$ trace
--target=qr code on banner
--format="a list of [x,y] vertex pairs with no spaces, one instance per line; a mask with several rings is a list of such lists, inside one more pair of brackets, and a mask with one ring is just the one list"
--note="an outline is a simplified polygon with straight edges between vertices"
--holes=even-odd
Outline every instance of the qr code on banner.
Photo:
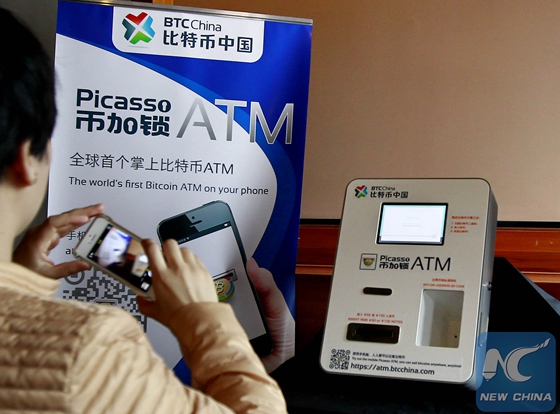
[[90,271],[78,273],[65,278],[67,284],[62,291],[62,298],[98,303],[103,305],[116,306],[124,309],[137,319],[146,332],[147,326],[147,318],[139,312],[135,293],[119,282],[94,269]]
[[349,368],[350,354],[350,350],[338,349],[331,349],[331,356],[330,361],[329,368],[334,369],[346,370]]

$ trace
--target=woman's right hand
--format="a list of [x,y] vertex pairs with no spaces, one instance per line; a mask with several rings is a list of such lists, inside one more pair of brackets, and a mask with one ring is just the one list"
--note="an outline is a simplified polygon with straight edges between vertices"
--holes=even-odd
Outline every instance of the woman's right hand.
[[149,260],[149,266],[152,272],[152,290],[154,288],[155,300],[151,301],[139,296],[138,301],[140,311],[147,316],[156,320],[166,326],[177,311],[188,304],[202,302],[217,302],[218,300],[212,279],[201,260],[188,249],[179,247],[176,240],[168,239],[163,244],[163,253],[153,240],[148,239],[141,241]]

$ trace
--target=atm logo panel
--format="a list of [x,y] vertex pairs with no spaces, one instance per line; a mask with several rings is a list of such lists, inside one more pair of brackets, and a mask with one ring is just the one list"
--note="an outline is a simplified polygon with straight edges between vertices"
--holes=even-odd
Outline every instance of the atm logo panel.
[[365,253],[361,255],[360,269],[365,270],[374,270],[377,268],[378,256],[377,254],[369,254]]
[[415,258],[406,256],[400,257],[388,255],[380,255],[373,253],[362,253],[361,255],[359,268],[362,270],[374,270],[378,269],[389,270],[416,271],[422,271],[449,272],[451,269],[451,257],[423,256],[425,257],[419,256]]

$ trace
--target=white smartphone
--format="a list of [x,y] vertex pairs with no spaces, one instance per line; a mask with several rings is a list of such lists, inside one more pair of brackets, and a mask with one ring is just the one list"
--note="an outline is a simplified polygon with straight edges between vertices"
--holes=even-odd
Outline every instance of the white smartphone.
[[73,251],[75,257],[89,264],[128,287],[135,293],[153,300],[155,296],[153,292],[148,259],[142,247],[140,238],[113,221],[107,216],[102,215],[94,219]]

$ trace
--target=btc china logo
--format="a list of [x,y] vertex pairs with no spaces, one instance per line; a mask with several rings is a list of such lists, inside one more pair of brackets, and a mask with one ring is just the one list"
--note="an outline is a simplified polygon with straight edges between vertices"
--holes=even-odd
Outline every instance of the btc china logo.
[[144,12],[142,12],[136,16],[133,14],[127,14],[122,23],[126,30],[124,36],[131,44],[136,44],[140,41],[147,43],[151,41],[155,34],[155,32],[152,28],[153,18]]
[[362,198],[367,196],[367,187],[364,185],[360,186],[357,186],[355,189],[355,194],[356,198]]

